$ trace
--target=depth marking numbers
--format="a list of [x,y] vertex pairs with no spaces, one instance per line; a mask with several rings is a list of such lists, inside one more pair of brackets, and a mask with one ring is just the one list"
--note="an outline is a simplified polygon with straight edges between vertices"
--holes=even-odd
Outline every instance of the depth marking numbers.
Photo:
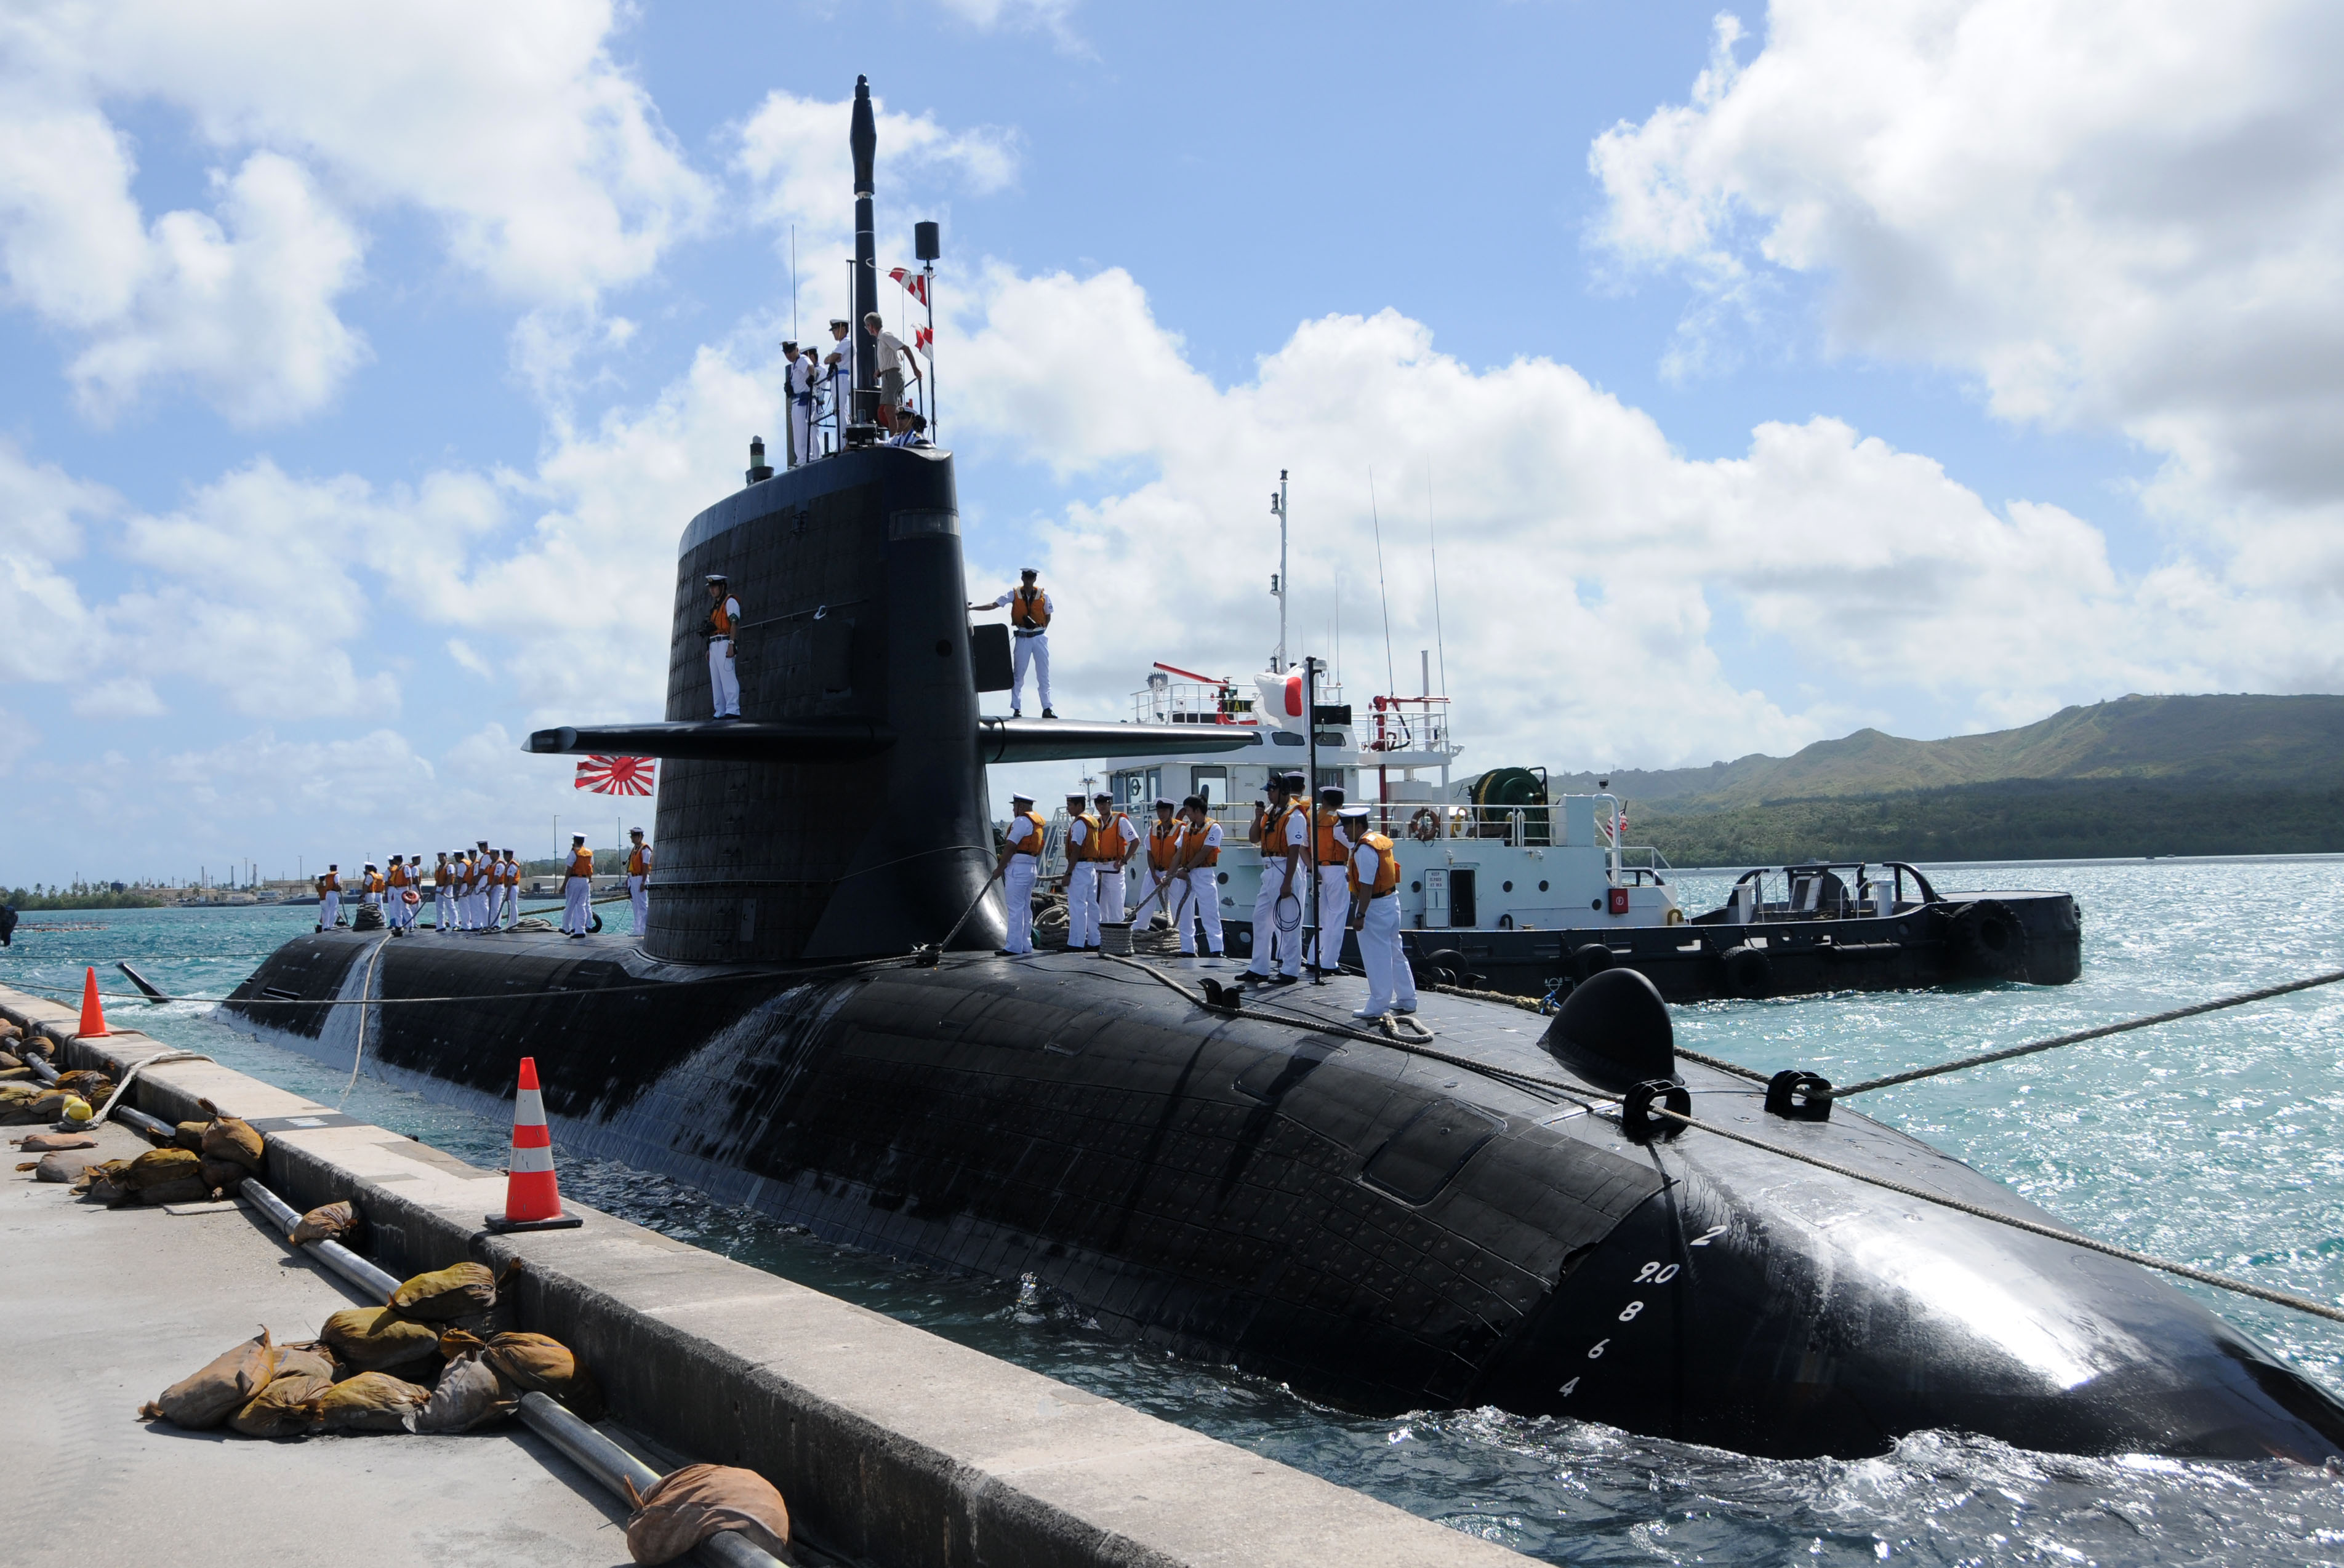
[[[1653,1260],[1643,1264],[1631,1281],[1632,1284],[1667,1284],[1678,1275],[1681,1265]],[[1618,1312],[1616,1322],[1622,1323],[1634,1322],[1645,1310],[1646,1302],[1641,1299],[1632,1299]],[[1586,1352],[1586,1359],[1592,1362],[1602,1359],[1611,1342],[1609,1335],[1594,1343]],[[1574,1376],[1560,1386],[1560,1395],[1565,1398],[1571,1397],[1581,1380],[1581,1376]],[[1727,1228],[1719,1225],[1691,1244],[1702,1246]]]

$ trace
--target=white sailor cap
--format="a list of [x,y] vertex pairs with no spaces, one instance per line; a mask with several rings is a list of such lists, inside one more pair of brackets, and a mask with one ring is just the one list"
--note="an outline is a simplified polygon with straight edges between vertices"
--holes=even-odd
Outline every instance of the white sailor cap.
[[1336,812],[1339,819],[1349,820],[1364,820],[1372,815],[1371,809],[1364,805],[1345,807]]
[[706,573],[705,581],[709,583],[729,583],[729,578],[726,574],[720,572]]
[[1028,794],[1017,793],[1013,793],[1010,799],[1013,805],[1019,803],[1030,805],[1034,803],[1035,798]]
[[639,826],[631,829],[630,832],[631,836],[641,836],[644,834],[644,829]]

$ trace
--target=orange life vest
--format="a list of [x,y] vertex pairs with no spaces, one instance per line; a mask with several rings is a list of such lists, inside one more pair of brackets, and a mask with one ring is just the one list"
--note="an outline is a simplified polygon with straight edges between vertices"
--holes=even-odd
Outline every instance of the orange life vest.
[[1195,840],[1195,853],[1189,857],[1188,863],[1190,869],[1217,866],[1220,847],[1207,842],[1213,824],[1209,820],[1202,827],[1184,826],[1182,840],[1183,852],[1187,852],[1191,838]]
[[1116,811],[1103,825],[1102,860],[1112,864],[1120,869],[1126,858],[1130,844],[1137,836],[1136,828],[1130,839],[1126,837],[1125,829],[1132,827],[1127,814]]
[[442,890],[451,890],[456,875],[456,867],[442,857],[435,868],[433,879],[437,889]]
[[730,637],[733,626],[727,608],[731,601],[729,594],[718,598],[711,617],[715,635],[722,637]]
[[1177,821],[1169,825],[1158,824],[1151,827],[1147,845],[1147,864],[1152,870],[1168,871],[1174,864],[1183,825]]
[[[1103,858],[1101,852],[1104,843],[1102,824],[1096,814],[1086,812],[1074,815],[1070,820],[1066,846],[1068,864],[1096,861]],[[1086,825],[1086,834],[1079,845],[1075,841],[1071,830],[1074,820]]]
[[1264,818],[1259,846],[1264,860],[1283,859],[1288,847],[1286,842],[1286,826],[1289,818],[1301,809],[1298,807],[1289,804],[1269,809]]
[[386,876],[387,885],[394,889],[403,889],[409,885],[409,875],[407,867],[403,864],[392,864]]
[[628,875],[640,877],[648,875],[647,847],[640,845],[631,846],[626,866]]
[[510,869],[508,864],[500,859],[492,859],[489,862],[490,879],[491,887],[507,885],[511,879]]
[[1376,878],[1371,889],[1365,889],[1359,880],[1355,858],[1350,862],[1347,879],[1354,897],[1365,890],[1371,900],[1390,894],[1396,890],[1399,870],[1391,839],[1371,830],[1362,835],[1361,845],[1375,849],[1379,858]]
[[385,891],[387,884],[379,872],[366,875],[364,879],[366,893],[379,895]]
[[582,847],[571,850],[566,875],[572,878],[582,877],[591,878],[592,873],[592,852],[591,849]]
[[1318,858],[1321,869],[1340,864],[1347,855],[1336,833],[1339,819],[1335,809],[1322,806],[1317,809]]
[[318,882],[321,891],[339,891],[340,888],[338,875],[330,871],[321,875]]
[[1011,615],[1012,624],[1020,628],[1038,629],[1046,628],[1051,619],[1044,591],[1037,587],[1030,589],[1022,587],[1012,591]]
[[[1019,814],[1012,818],[1007,833],[1008,841],[1015,853],[1038,858],[1046,838],[1046,825],[1043,819],[1032,812]],[[1030,843],[1030,848],[1020,847]]]

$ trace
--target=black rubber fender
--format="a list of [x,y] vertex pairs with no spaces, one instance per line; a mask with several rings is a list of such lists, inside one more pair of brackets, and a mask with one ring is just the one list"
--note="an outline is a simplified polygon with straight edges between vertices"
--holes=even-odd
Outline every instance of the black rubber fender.
[[1459,950],[1445,948],[1430,952],[1423,960],[1435,983],[1455,987],[1467,985],[1471,978],[1465,955]]
[[1944,938],[1949,969],[1960,978],[1995,980],[2025,979],[2027,971],[2028,934],[2015,911],[2001,900],[1985,899],[1960,905],[1945,917]]
[[1724,990],[1728,995],[1747,1000],[1761,999],[1772,993],[1771,960],[1767,954],[1746,944],[1736,944],[1724,951],[1720,958]]
[[1612,950],[1606,944],[1591,942],[1579,945],[1572,952],[1578,979],[1584,980],[1612,967],[1614,960]]

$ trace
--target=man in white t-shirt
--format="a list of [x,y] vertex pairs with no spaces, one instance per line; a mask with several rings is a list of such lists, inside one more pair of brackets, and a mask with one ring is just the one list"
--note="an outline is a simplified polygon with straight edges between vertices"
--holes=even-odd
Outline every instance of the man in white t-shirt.
[[874,339],[879,393],[879,421],[892,432],[895,428],[897,409],[904,404],[906,387],[904,367],[909,365],[912,383],[920,381],[919,367],[901,340],[884,329],[884,319],[878,312],[867,313],[864,322]]

